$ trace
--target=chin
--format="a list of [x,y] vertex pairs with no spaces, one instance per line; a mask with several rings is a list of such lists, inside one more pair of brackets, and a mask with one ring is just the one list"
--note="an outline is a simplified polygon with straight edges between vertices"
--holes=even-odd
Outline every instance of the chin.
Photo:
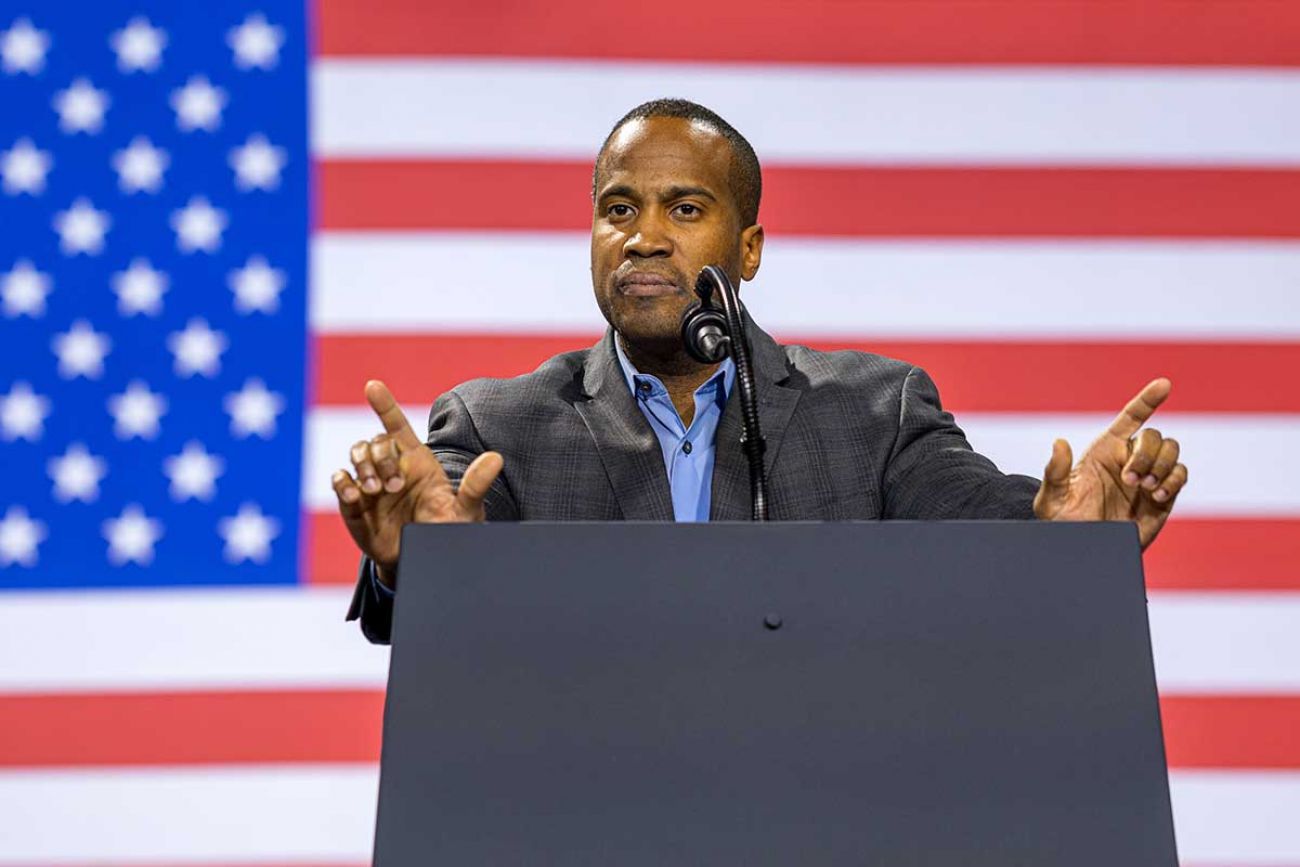
[[[628,304],[629,299],[624,299],[624,303],[617,304],[611,323],[627,340],[642,343],[680,342],[681,317],[685,307],[674,299],[654,299],[660,303],[648,304]],[[675,303],[662,303],[669,300]]]

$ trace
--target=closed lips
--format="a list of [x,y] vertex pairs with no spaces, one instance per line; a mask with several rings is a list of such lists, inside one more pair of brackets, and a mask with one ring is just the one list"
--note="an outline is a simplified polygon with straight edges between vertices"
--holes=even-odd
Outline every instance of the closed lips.
[[617,284],[620,291],[628,295],[650,295],[673,294],[677,292],[678,288],[675,282],[665,276],[654,274],[631,274],[619,279]]

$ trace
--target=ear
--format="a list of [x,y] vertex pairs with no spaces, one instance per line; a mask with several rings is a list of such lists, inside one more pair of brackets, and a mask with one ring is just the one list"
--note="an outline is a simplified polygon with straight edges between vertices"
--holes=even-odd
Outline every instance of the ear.
[[742,259],[741,277],[745,281],[750,281],[755,277],[760,267],[764,240],[764,230],[761,224],[755,224],[742,231],[741,237]]

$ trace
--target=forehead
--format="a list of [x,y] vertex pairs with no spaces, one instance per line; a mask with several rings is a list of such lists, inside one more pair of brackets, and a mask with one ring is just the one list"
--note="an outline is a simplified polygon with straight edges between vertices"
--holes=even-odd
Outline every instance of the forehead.
[[705,186],[720,191],[727,189],[731,159],[731,145],[723,136],[706,123],[678,118],[655,117],[630,121],[622,126],[609,141],[598,166],[598,182],[601,188],[615,184],[642,187],[677,185]]

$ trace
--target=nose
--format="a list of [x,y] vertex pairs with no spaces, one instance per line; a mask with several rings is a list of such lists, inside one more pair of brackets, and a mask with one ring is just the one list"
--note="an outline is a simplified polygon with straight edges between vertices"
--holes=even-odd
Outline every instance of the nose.
[[625,258],[666,258],[672,255],[673,245],[669,234],[661,220],[656,219],[653,215],[645,214],[638,221],[632,233],[628,236],[623,249]]

